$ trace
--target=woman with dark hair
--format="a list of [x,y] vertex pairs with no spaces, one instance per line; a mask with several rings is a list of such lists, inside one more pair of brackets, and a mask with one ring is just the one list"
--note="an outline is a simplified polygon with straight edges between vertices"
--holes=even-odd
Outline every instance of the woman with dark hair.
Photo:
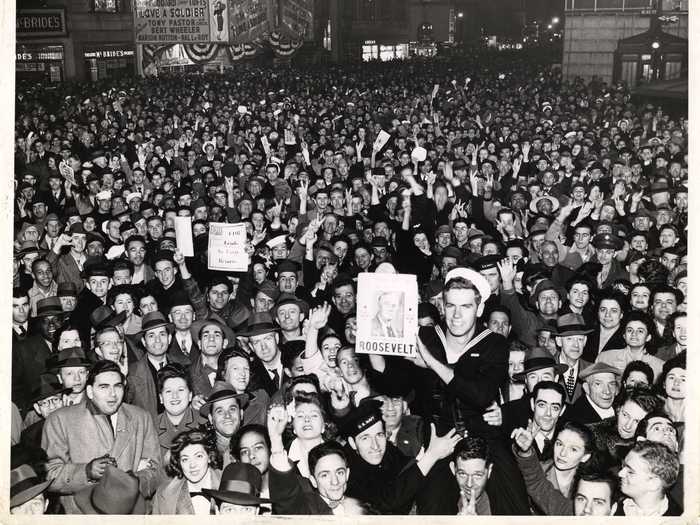
[[192,430],[181,433],[174,438],[170,451],[170,460],[166,467],[167,474],[172,477],[158,488],[153,499],[153,514],[199,514],[203,515],[214,514],[212,502],[202,494],[202,489],[218,489],[221,477],[220,464],[216,448],[210,433],[198,430]]
[[321,399],[317,394],[300,392],[295,395],[287,406],[292,417],[291,428],[294,438],[288,447],[288,458],[295,463],[300,474],[309,479],[311,475],[309,469],[308,454],[311,449],[325,441],[326,423],[329,419]]
[[64,349],[74,347],[82,347],[82,342],[80,338],[79,329],[68,321],[55,331],[52,342],[52,354],[54,355]]
[[664,409],[678,427],[678,424],[684,424],[685,418],[686,382],[686,351],[667,361],[664,365],[656,385],[657,389],[663,398],[665,398]]
[[633,388],[640,385],[652,386],[654,382],[654,372],[648,364],[642,361],[635,360],[630,362],[624,369],[621,379],[621,384],[624,389]]
[[126,318],[122,324],[124,334],[129,335],[134,335],[141,332],[141,317],[135,313],[137,302],[137,295],[133,286],[129,284],[122,284],[111,288],[108,292],[107,297],[107,303],[118,315],[122,312],[126,312]]
[[[231,439],[230,447],[232,456],[237,462],[250,464],[257,468],[260,472],[262,477],[262,485],[260,495],[261,498],[269,498],[269,479],[268,472],[270,465],[271,444],[267,429],[264,425],[258,424],[251,424],[241,427]],[[270,505],[262,505],[260,514],[268,514],[272,511]]]
[[576,475],[579,467],[589,461],[596,452],[593,433],[584,425],[571,421],[565,422],[560,428],[554,438],[553,460],[541,464],[533,450],[534,436],[540,431],[535,422],[531,421],[527,428],[516,428],[510,436],[515,442],[513,449],[530,497],[544,515],[557,515],[571,513],[564,510],[571,508]]

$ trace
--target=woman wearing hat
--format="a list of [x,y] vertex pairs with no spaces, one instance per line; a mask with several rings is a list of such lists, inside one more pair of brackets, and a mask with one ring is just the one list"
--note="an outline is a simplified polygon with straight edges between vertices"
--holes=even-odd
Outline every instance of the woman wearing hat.
[[217,488],[221,479],[220,460],[210,434],[200,430],[191,430],[182,433],[175,437],[170,448],[170,460],[166,467],[166,471],[172,478],[157,489],[153,499],[153,514],[201,514],[206,515],[213,514],[213,504],[203,490]]

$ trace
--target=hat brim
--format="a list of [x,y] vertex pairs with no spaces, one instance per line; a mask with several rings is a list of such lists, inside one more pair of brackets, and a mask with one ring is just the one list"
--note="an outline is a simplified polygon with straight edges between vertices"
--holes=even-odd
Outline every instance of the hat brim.
[[537,209],[537,203],[543,200],[549,200],[552,204],[553,208],[552,209],[552,213],[556,212],[560,206],[559,201],[554,197],[550,195],[543,195],[531,201],[529,205],[530,210],[534,213],[540,213]]
[[60,362],[59,362],[52,366],[51,371],[57,371],[62,368],[79,367],[90,367],[94,364],[85,358],[69,358],[65,360]]
[[39,313],[34,317],[38,318],[50,316],[64,316],[68,314],[69,313],[62,310],[54,309],[52,310],[48,310],[44,312]]
[[211,401],[206,401],[204,405],[199,409],[199,413],[202,417],[206,418],[210,415],[211,407],[215,402],[227,399],[240,399],[240,406],[241,410],[245,410],[252,396],[244,392],[243,394],[234,394],[221,397]]
[[92,320],[90,321],[93,326],[100,327],[115,327],[120,325],[124,323],[128,315],[126,311],[124,311],[111,318],[106,319],[95,325]]
[[45,491],[51,483],[51,480],[45,481],[31,487],[30,487],[11,497],[10,502],[10,508],[16,507],[21,505],[31,500]]
[[537,365],[521,372],[513,375],[513,379],[520,381],[524,381],[528,373],[546,368],[554,368],[556,374],[562,374],[568,370],[568,366],[560,363],[552,364],[547,364]]
[[[139,338],[145,336],[146,332],[147,332],[154,329],[162,327],[166,327],[170,333],[171,332],[173,331],[173,324],[166,321],[164,322],[160,322],[149,327],[141,330],[138,334]],[[122,323],[117,323],[120,324]]]
[[237,335],[244,337],[250,337],[267,333],[275,332],[279,332],[280,328],[275,326],[267,328],[255,328],[251,330],[247,330],[240,333]]
[[37,395],[30,400],[32,404],[36,403],[41,400],[56,396],[61,396],[68,393],[72,391],[72,388],[62,388],[64,389],[59,389],[53,392],[43,393]]
[[202,493],[210,496],[216,500],[233,504],[242,505],[257,505],[265,503],[271,503],[271,499],[263,498],[248,494],[230,491],[226,491],[207,489],[202,489]]
[[[95,507],[92,501],[92,496],[95,485],[93,485],[92,487],[79,491],[74,494],[74,500],[77,505],[84,514],[105,514]],[[145,501],[142,495],[139,494],[133,509],[129,514],[132,515],[145,515],[147,510]]]
[[567,330],[562,332],[556,332],[553,334],[557,337],[563,337],[577,335],[588,335],[594,331],[593,329],[578,328],[576,329]]
[[298,306],[301,312],[307,317],[310,309],[308,303],[300,299],[295,300],[286,300],[281,303],[274,306],[271,312],[274,317],[277,317],[277,312],[279,307],[290,304],[294,304]]

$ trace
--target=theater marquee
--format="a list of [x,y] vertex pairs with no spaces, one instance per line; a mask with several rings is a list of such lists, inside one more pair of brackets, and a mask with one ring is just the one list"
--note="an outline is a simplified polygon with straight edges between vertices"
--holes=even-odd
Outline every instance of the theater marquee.
[[26,38],[49,37],[66,36],[67,32],[65,9],[57,8],[59,9],[21,9],[17,11],[16,20],[16,34],[17,38]]

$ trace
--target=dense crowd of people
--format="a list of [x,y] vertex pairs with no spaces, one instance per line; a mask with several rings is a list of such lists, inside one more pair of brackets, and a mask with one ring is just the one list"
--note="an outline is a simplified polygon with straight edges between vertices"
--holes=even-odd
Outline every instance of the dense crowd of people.
[[[11,512],[99,514],[249,514],[678,515],[682,512],[687,328],[688,122],[657,106],[634,101],[626,86],[562,78],[558,70],[519,55],[474,55],[458,60],[419,60],[301,68],[242,66],[229,73],[51,85],[18,83],[16,101],[12,365]],[[419,288],[417,353],[408,357],[357,352],[357,277],[362,273],[415,274]],[[228,272],[208,269],[209,227],[222,222],[245,224],[248,271]],[[175,217],[191,218],[193,257],[176,241]]]

